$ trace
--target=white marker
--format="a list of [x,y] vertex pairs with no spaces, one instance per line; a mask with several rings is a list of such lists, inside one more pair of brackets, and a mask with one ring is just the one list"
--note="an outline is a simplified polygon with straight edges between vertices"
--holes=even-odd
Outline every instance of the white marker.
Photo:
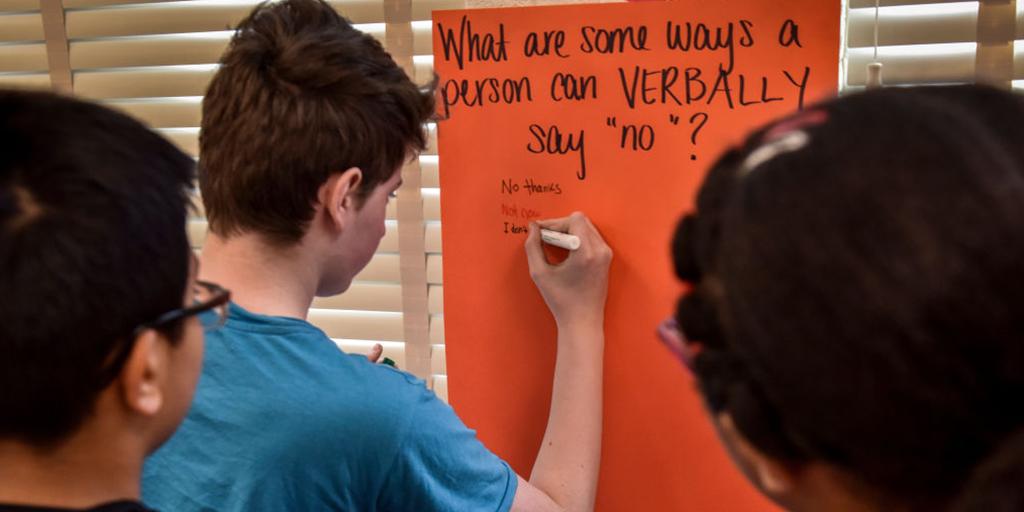
[[566,249],[571,251],[576,250],[580,247],[580,241],[578,237],[574,235],[559,232],[546,229],[541,229],[541,238],[544,243]]

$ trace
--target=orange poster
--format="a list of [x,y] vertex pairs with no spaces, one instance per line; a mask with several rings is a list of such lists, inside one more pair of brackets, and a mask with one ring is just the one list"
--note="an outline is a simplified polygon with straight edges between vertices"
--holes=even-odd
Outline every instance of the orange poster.
[[840,1],[686,0],[681,1],[448,11],[434,12],[434,65],[439,77],[439,132],[444,268],[444,312],[450,402],[463,420],[520,474],[528,477],[546,426],[555,358],[556,326],[530,279],[523,247],[529,220],[563,216],[577,209],[589,215],[614,251],[606,323],[604,435],[597,508],[601,511],[756,511],[773,509],[735,470],[717,441],[687,371],[658,343],[654,328],[672,312],[681,289],[673,275],[668,245],[679,215],[691,208],[701,178],[720,151],[739,140],[750,128],[833,94],[839,83]]

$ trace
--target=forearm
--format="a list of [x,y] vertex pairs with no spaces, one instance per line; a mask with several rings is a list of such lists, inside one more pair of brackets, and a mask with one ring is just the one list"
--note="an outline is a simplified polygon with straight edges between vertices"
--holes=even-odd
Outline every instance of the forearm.
[[603,319],[596,319],[559,328],[557,354],[549,419],[543,441],[530,478],[530,483],[545,493],[565,511],[593,510],[600,461],[602,426],[603,349],[604,342]]

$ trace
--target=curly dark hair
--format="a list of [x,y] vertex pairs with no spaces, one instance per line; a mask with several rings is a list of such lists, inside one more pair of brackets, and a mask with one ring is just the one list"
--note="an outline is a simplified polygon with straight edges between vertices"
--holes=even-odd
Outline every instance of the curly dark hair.
[[980,85],[876,90],[828,101],[752,134],[743,145],[727,151],[710,171],[698,195],[696,211],[680,221],[672,247],[678,277],[693,286],[678,302],[677,319],[685,335],[703,348],[694,361],[699,387],[711,412],[729,412],[740,432],[764,454],[789,462],[824,461],[842,469],[883,501],[930,511],[949,504],[976,465],[1024,421],[1024,285],[1024,130],[1024,98]]

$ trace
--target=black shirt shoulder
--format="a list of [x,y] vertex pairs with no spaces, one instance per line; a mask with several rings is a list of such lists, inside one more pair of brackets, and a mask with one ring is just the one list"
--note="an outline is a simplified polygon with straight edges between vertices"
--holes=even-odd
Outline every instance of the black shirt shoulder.
[[45,507],[26,505],[0,504],[0,512],[157,512],[146,507],[142,503],[135,501],[119,501],[103,504],[92,508],[84,509],[76,509]]

